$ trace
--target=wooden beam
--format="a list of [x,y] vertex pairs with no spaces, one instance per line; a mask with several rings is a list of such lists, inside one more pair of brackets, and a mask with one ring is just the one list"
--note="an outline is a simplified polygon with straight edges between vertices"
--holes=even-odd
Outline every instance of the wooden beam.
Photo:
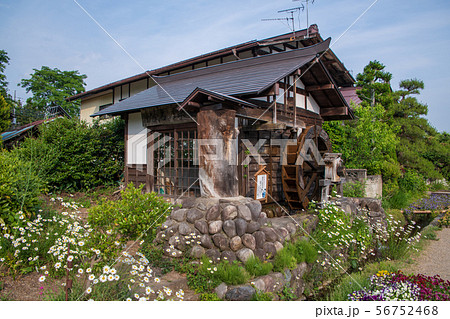
[[281,48],[279,48],[275,46],[270,46],[271,49],[277,51],[277,52],[281,52],[286,51]]
[[[304,95],[308,95],[308,92],[306,90],[299,87],[296,87],[296,92],[299,94]],[[283,84],[285,83],[279,83],[279,87],[283,89],[284,89],[287,87]],[[296,85],[298,82],[297,80]],[[299,73],[298,75],[300,75]]]
[[296,46],[293,45],[289,43],[284,43],[285,46],[291,49],[296,49]]
[[279,93],[280,83],[275,83],[272,87],[268,92],[267,95],[278,95]]
[[320,110],[320,114],[322,117],[341,116],[348,115],[348,108],[346,107],[331,107],[329,108],[321,108]]
[[255,126],[255,130],[269,131],[276,130],[285,130],[286,128],[286,124],[284,123],[276,123],[278,124],[270,123],[262,123],[264,124],[256,125]]
[[335,88],[334,84],[333,84],[329,83],[331,84],[317,85],[307,86],[306,89],[306,91],[310,92],[313,91],[324,90],[335,89]]
[[199,108],[201,107],[201,104],[196,102],[190,101],[186,104],[189,106],[191,106]]
[[222,98],[210,96],[208,96],[208,100],[214,102],[221,102],[225,100]]

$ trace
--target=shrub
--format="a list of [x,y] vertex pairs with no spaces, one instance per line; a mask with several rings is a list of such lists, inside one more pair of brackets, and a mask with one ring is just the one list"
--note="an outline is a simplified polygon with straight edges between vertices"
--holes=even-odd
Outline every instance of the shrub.
[[230,285],[237,285],[241,284],[246,283],[250,276],[242,266],[236,260],[231,264],[223,260],[217,267],[217,275],[220,280]]
[[294,247],[292,244],[288,244],[282,249],[277,253],[273,261],[274,271],[282,272],[285,268],[294,269],[297,265],[297,261],[295,257],[294,256]]
[[382,201],[382,205],[384,209],[403,209],[409,205],[413,198],[412,194],[408,192],[400,190],[396,190],[392,195],[385,196]]
[[379,252],[383,258],[395,259],[399,259],[408,254],[410,249],[414,248],[414,244],[418,242],[421,236],[421,233],[416,231],[421,227],[415,225],[414,221],[407,225],[403,225],[400,221],[394,219],[392,215],[387,214],[387,226],[380,224],[375,225],[374,230],[374,237],[376,241]]
[[296,259],[298,264],[299,263],[306,261],[308,263],[313,263],[317,260],[318,254],[318,252],[316,248],[309,241],[305,240],[299,240],[293,244],[294,246],[294,256]]
[[266,275],[271,272],[271,271],[273,267],[272,263],[266,262],[262,262],[259,258],[255,257],[251,257],[247,262],[245,265],[245,268],[249,274],[255,277]]
[[69,119],[61,118],[45,124],[40,127],[40,135],[37,139],[28,138],[17,148],[12,151],[19,157],[32,163],[34,170],[44,177],[49,187],[56,190],[63,190],[67,191],[82,190],[102,185],[109,185],[118,181],[123,171],[123,159],[124,153],[123,120],[117,119],[102,124],[96,123],[90,126],[83,122],[81,123],[76,119]]
[[343,188],[343,196],[346,197],[364,197],[365,195],[365,184],[366,183],[357,181],[355,182],[348,182],[344,183]]
[[106,231],[113,229],[122,235],[134,240],[141,235],[145,235],[152,239],[156,234],[156,228],[162,224],[170,213],[172,205],[153,192],[144,194],[142,192],[143,185],[136,189],[131,182],[125,190],[120,191],[122,199],[116,201],[104,200],[101,204],[90,209],[88,218],[90,223]]
[[30,163],[17,157],[16,154],[6,151],[0,151],[0,223],[5,225],[4,231],[8,232],[11,227],[18,225],[19,218],[27,217],[30,218],[37,209],[39,202],[38,197],[40,193],[44,188],[44,184],[41,178],[38,176]]
[[427,186],[425,181],[423,177],[415,171],[413,170],[407,170],[403,175],[402,177],[398,179],[398,183],[400,188],[403,192],[419,193],[423,193],[427,190]]

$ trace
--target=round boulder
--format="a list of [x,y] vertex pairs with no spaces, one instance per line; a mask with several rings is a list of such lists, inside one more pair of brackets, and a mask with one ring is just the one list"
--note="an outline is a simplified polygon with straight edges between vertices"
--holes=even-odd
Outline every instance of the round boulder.
[[250,210],[246,205],[240,204],[237,209],[238,209],[238,217],[243,219],[248,222],[250,222],[252,219],[252,215]]
[[258,222],[254,221],[253,221],[249,223],[248,223],[246,231],[248,233],[253,233],[259,230],[261,226]]
[[194,246],[193,246],[190,252],[190,255],[195,258],[201,258],[205,253],[205,249],[203,247],[196,245]]
[[205,234],[201,236],[200,241],[202,246],[208,249],[210,249],[214,247],[214,245],[212,241],[210,236]]
[[276,248],[274,244],[275,243],[270,242],[266,242],[263,246],[264,251],[266,258],[271,259],[269,258],[273,258],[276,254]]
[[250,234],[244,234],[241,239],[242,239],[242,242],[244,245],[245,246],[252,250],[255,250],[256,248],[256,241],[254,236]]
[[236,252],[236,254],[237,258],[242,262],[245,264],[251,257],[254,257],[254,254],[252,250],[248,248],[243,248]]
[[230,243],[229,242],[230,247],[233,251],[237,251],[243,247],[242,242],[242,241],[241,237],[237,236],[231,238]]
[[278,236],[274,230],[273,228],[266,227],[262,227],[261,229],[264,233],[267,241],[272,242],[276,242],[274,241],[278,240]]
[[265,233],[261,231],[256,231],[253,235],[255,238],[256,248],[258,248],[262,249],[266,240]]
[[219,218],[220,214],[220,209],[219,205],[214,205],[209,208],[206,213],[206,220],[209,221],[217,220]]
[[193,228],[187,223],[185,222],[183,222],[179,224],[178,230],[181,235],[188,235],[192,233],[193,232]]
[[261,207],[261,202],[257,200],[252,200],[252,201],[246,204],[246,206],[250,209],[252,218],[256,222],[259,218],[261,211],[262,205]]
[[171,212],[171,218],[179,222],[183,222],[186,218],[187,209],[179,209]]
[[241,236],[246,233],[247,226],[247,222],[243,219],[242,218],[238,218],[235,220],[236,232],[238,236]]
[[224,250],[229,249],[229,239],[223,234],[214,234],[212,237],[212,239],[216,247],[223,251]]
[[230,220],[236,218],[238,214],[236,206],[232,205],[228,205],[224,207],[222,211],[222,220]]
[[235,222],[232,220],[225,220],[223,224],[223,230],[228,237],[232,238],[232,237],[236,236],[236,229]]
[[194,224],[195,227],[200,233],[205,234],[209,232],[209,228],[207,222],[202,220],[196,220]]
[[221,231],[223,223],[221,220],[217,220],[219,221],[213,221],[209,223],[209,233],[211,234],[215,234]]
[[195,208],[191,208],[193,209],[189,209],[186,214],[186,219],[188,222],[193,224],[197,220],[203,217],[203,214],[199,209]]

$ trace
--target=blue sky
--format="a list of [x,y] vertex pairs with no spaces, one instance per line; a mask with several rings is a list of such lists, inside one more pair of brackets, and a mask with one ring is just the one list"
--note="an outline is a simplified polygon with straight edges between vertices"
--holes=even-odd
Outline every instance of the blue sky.
[[[380,0],[340,38],[343,33],[375,0],[317,0],[310,6],[309,23],[316,23],[323,38],[331,37],[333,50],[355,77],[370,60],[377,59],[386,65],[386,70],[394,74],[392,85],[397,90],[400,79],[417,78],[425,81],[425,89],[418,99],[429,106],[428,120],[440,131],[450,131],[450,112],[448,95],[450,90],[450,64],[447,57],[450,47],[450,0],[419,1],[415,0]],[[276,11],[298,6],[299,2],[288,0],[228,0],[155,1],[77,0],[145,69],[154,69],[190,57],[246,41],[264,38],[288,32],[287,26],[280,22],[261,22],[262,18],[284,17]],[[141,68],[88,17],[73,0],[0,0],[0,49],[6,50],[11,60],[5,72],[7,76],[11,93],[16,89],[18,97],[26,99],[27,95],[17,84],[22,78],[29,78],[33,68],[39,68],[44,65],[63,70],[78,70],[87,76],[87,90],[142,72]],[[301,28],[306,27],[306,13],[301,13],[300,18]]]

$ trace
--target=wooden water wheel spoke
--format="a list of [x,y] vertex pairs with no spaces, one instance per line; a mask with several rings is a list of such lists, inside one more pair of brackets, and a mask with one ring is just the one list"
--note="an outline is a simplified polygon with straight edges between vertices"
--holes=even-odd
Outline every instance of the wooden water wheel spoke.
[[[291,209],[307,209],[311,200],[320,200],[320,194],[319,179],[323,178],[324,168],[318,163],[321,159],[314,156],[318,152],[314,149],[316,146],[321,157],[326,153],[332,152],[331,143],[327,134],[320,126],[309,126],[303,130],[297,140],[297,145],[289,145],[287,157],[287,165],[282,165],[282,181],[285,197]],[[301,153],[311,157],[312,161],[303,160],[300,165],[296,165],[296,160]],[[293,157],[294,149],[296,155]]]

